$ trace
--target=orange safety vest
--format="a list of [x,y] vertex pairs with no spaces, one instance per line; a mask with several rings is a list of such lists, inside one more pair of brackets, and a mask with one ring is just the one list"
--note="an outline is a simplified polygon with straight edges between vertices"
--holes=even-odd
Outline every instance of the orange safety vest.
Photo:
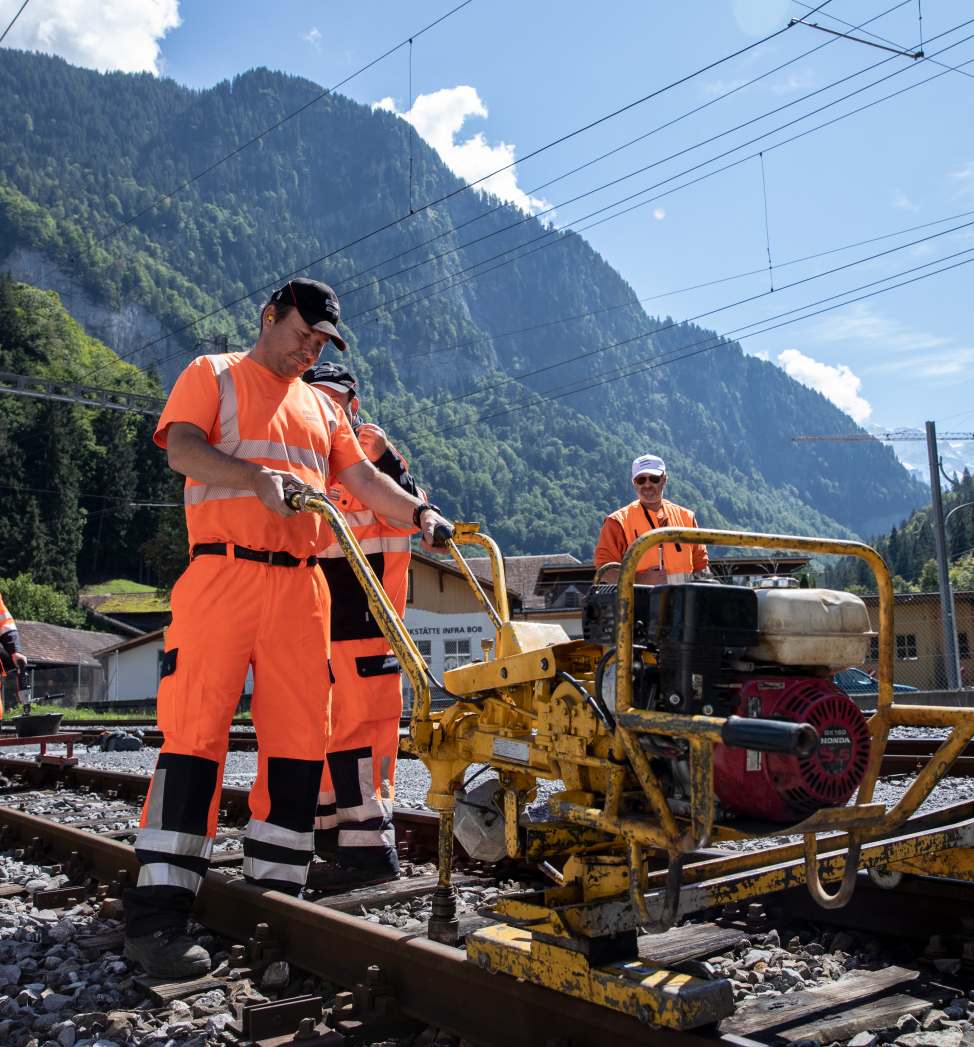
[[[339,481],[328,488],[329,499],[340,508],[347,522],[400,617],[405,614],[410,558],[410,536],[418,531],[417,527],[396,528],[353,496]],[[365,595],[330,527],[323,525],[321,535],[327,544],[316,553],[332,593],[331,641],[374,639],[382,635],[379,626],[372,618]],[[405,461],[390,445],[390,449],[408,471]]]
[[[661,510],[658,514],[643,506],[638,499],[611,514],[609,518],[618,522],[623,529],[628,547],[641,535],[649,531],[663,526],[684,527],[697,527],[693,512],[666,499],[662,499]],[[642,557],[638,566],[638,572],[660,567],[664,568],[670,585],[688,581],[693,571],[694,545],[683,543],[665,543],[652,549]]]
[[16,623],[6,606],[0,595],[0,634],[7,632],[16,627]]
[[[209,443],[224,454],[292,474],[315,489],[326,489],[330,475],[365,459],[345,416],[339,413],[328,396],[300,380],[284,381],[242,352],[199,357],[184,370],[170,394],[154,436],[156,444],[165,448],[169,425],[178,421],[195,424],[207,433]],[[322,541],[323,520],[314,513],[301,513],[287,519],[266,508],[252,491],[202,483],[187,477],[183,493],[190,544],[225,542],[260,550],[284,551],[302,559],[315,554]]]

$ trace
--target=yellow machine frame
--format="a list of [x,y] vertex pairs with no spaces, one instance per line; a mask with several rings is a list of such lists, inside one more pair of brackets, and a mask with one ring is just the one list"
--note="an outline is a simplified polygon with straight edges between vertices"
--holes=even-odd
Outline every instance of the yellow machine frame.
[[[907,871],[935,868],[939,874],[974,880],[974,804],[908,822],[974,735],[974,709],[902,705],[893,702],[892,585],[881,556],[863,543],[793,536],[679,528],[661,528],[640,536],[626,552],[618,580],[615,729],[610,731],[578,697],[599,647],[568,639],[560,627],[511,621],[502,558],[496,544],[473,524],[460,523],[447,547],[497,629],[491,658],[446,672],[443,683],[457,701],[442,712],[431,712],[428,669],[339,511],[320,493],[293,494],[291,505],[325,515],[368,597],[370,609],[403,666],[415,695],[405,749],[423,761],[432,775],[427,804],[440,814],[439,907],[435,898],[430,936],[449,941],[457,932],[450,908],[455,796],[471,763],[494,765],[503,791],[507,854],[539,861],[556,854],[569,856],[555,886],[531,896],[502,899],[495,910],[505,921],[467,936],[467,952],[476,963],[672,1027],[686,1028],[718,1020],[732,1010],[730,986],[664,970],[634,953],[637,931],[663,932],[685,914],[758,897],[804,883],[818,905],[834,909],[850,901],[859,868]],[[715,859],[694,857],[708,843],[742,836],[733,827],[715,824],[713,753],[726,719],[640,710],[632,705],[634,584],[638,564],[646,552],[665,541],[856,556],[871,566],[879,594],[879,663],[877,709],[869,720],[871,753],[855,806],[822,809],[792,827],[773,826],[766,835],[800,834],[802,842]],[[888,735],[893,726],[946,727],[952,731],[894,807],[872,802]],[[638,737],[645,734],[681,739],[689,746],[690,815],[675,816]],[[534,795],[538,778],[563,780],[567,788],[548,799],[555,822],[525,827],[517,817]],[[477,545],[490,556],[495,604],[491,603],[457,546]],[[638,788],[641,810],[632,811],[633,788]],[[823,884],[837,880],[840,886],[831,894]]]

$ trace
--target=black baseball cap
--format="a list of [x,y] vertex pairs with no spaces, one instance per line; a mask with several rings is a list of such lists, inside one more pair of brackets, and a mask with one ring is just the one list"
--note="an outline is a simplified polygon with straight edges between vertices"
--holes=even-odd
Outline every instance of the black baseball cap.
[[347,344],[338,331],[336,324],[340,321],[340,309],[338,297],[332,288],[325,283],[298,276],[271,294],[270,303],[295,306],[304,320],[312,329],[328,334],[341,351],[347,350]]
[[308,369],[302,376],[305,382],[316,385],[324,385],[337,391],[349,393],[353,396],[357,396],[357,380],[350,372],[341,365],[330,361],[326,361]]

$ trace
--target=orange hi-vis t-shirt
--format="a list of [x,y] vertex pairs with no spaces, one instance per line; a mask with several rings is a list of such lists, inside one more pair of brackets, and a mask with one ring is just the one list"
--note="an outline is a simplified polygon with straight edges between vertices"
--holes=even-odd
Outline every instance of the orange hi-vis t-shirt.
[[[366,459],[344,414],[335,408],[329,397],[299,379],[284,380],[243,352],[197,357],[181,374],[171,392],[153,437],[158,446],[166,448],[169,425],[178,422],[191,423],[207,434],[208,443],[227,455],[291,474],[319,491],[326,491],[331,478],[348,467]],[[226,542],[258,550],[284,551],[302,559],[316,554],[322,543],[319,532],[325,524],[320,516],[309,512],[286,518],[266,508],[252,491],[203,484],[187,476],[184,497],[190,548],[201,543]]]
[[0,634],[2,634],[16,628],[16,623],[6,606],[0,595]]

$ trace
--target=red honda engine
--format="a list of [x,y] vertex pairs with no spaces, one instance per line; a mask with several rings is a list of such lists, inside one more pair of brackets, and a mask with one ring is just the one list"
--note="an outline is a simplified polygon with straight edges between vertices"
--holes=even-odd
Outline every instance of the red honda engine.
[[870,736],[866,720],[853,701],[830,680],[813,677],[766,677],[753,677],[742,685],[736,715],[808,723],[817,730],[820,741],[816,750],[806,757],[754,751],[720,745],[714,748],[714,784],[716,794],[724,808],[749,816],[783,822],[798,821],[823,807],[845,805],[861,781],[869,758]]

